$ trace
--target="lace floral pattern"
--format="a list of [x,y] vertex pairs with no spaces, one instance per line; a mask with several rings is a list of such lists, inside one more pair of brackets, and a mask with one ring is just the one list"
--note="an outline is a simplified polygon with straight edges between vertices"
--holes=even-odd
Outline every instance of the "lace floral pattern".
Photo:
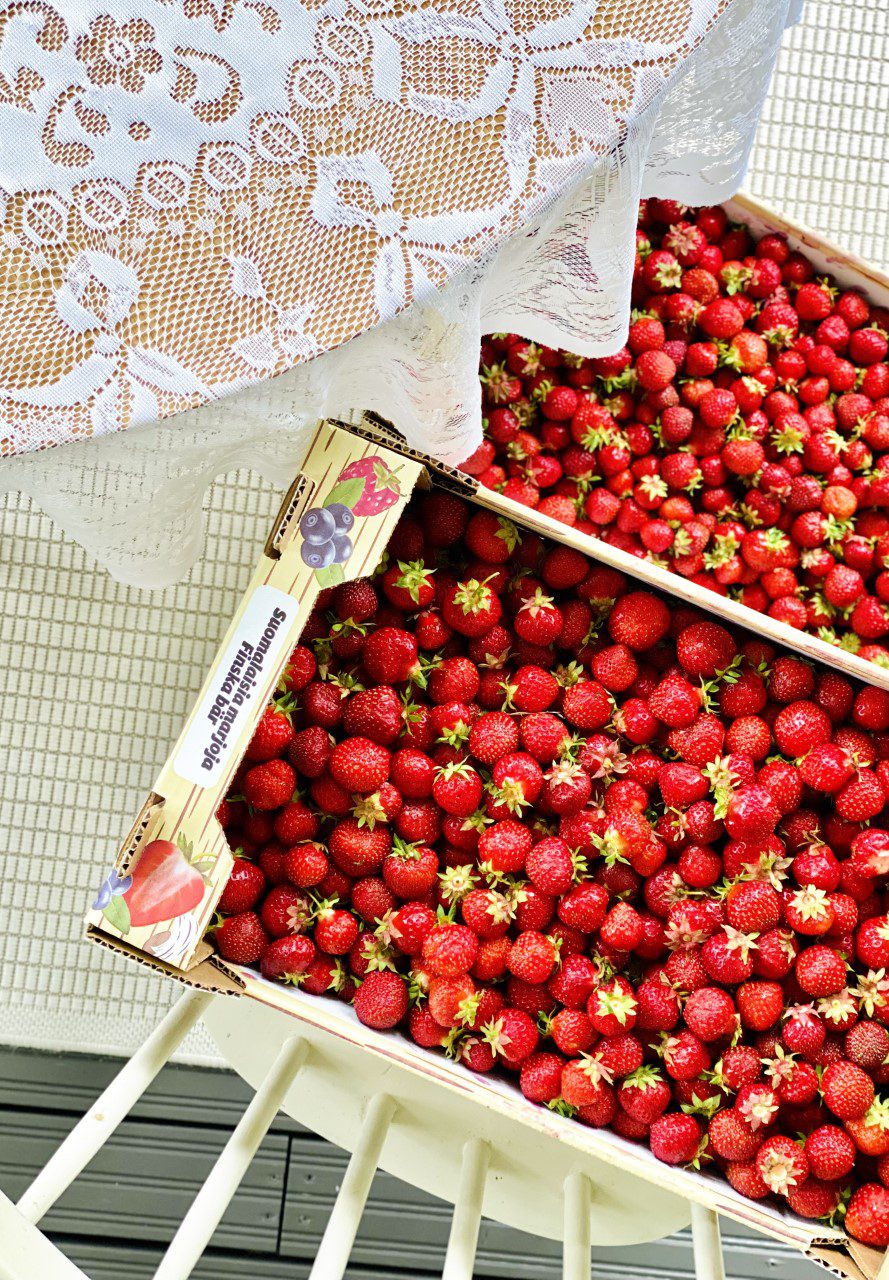
[[0,129],[7,144],[0,153],[0,417],[0,451],[12,455],[192,409],[331,350],[414,306],[429,306],[438,290],[477,269],[518,229],[543,216],[600,164],[608,166],[682,72],[693,52],[744,0],[560,0],[543,7],[511,0],[178,0],[106,0],[66,6],[46,0],[9,0],[0,6]]

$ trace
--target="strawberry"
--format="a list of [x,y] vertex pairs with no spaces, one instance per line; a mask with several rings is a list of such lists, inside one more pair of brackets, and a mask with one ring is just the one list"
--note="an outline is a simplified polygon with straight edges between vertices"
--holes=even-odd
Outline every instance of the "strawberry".
[[301,935],[292,935],[275,939],[267,947],[261,956],[261,971],[265,977],[280,981],[291,982],[304,974],[309,967],[316,954],[315,946],[309,938]]
[[545,983],[552,973],[556,960],[556,954],[551,941],[544,934],[528,929],[520,933],[512,944],[506,964],[512,974],[526,982],[537,984]]
[[804,1152],[797,1144],[787,1137],[779,1135],[767,1138],[762,1144],[756,1156],[756,1165],[762,1179],[773,1193],[786,1196],[794,1189],[803,1184],[808,1176],[808,1163]]
[[494,711],[481,716],[472,724],[467,744],[470,752],[481,764],[489,766],[496,764],[498,760],[516,750],[519,743],[519,726],[513,718],[505,713]]
[[652,1124],[649,1136],[650,1147],[656,1158],[667,1164],[675,1165],[691,1163],[696,1158],[701,1138],[701,1129],[694,1116],[672,1112],[657,1118]]
[[852,1139],[843,1129],[834,1125],[826,1124],[813,1130],[806,1139],[804,1150],[811,1174],[822,1181],[837,1181],[847,1176],[854,1166],[856,1155],[856,1147]]
[[647,592],[639,591],[623,596],[611,611],[608,622],[609,633],[615,643],[623,644],[633,652],[651,649],[663,638],[669,628],[669,612],[661,600]]
[[236,915],[253,909],[266,887],[267,882],[265,874],[260,867],[242,857],[236,857],[227,882],[217,905],[219,910],[226,914]]
[[850,1235],[865,1244],[882,1249],[889,1246],[889,1191],[879,1183],[867,1183],[854,1190],[847,1206],[844,1224]]
[[284,753],[294,736],[292,725],[287,711],[281,708],[285,705],[272,702],[263,712],[246,752],[246,759],[258,762],[269,760]]
[[874,1099],[874,1088],[872,1080],[861,1068],[848,1061],[840,1060],[827,1067],[822,1078],[822,1089],[825,1105],[841,1119],[847,1121],[860,1119],[866,1115]]
[[388,568],[382,578],[382,586],[387,599],[397,608],[407,613],[418,612],[428,607],[435,598],[434,569],[430,568],[421,560],[406,562],[399,560]]
[[447,589],[441,601],[442,616],[447,625],[462,635],[473,637],[482,636],[498,623],[502,611],[499,598],[489,582],[470,578],[464,582],[454,584]]
[[401,628],[386,626],[367,634],[362,647],[362,661],[369,676],[377,684],[399,684],[407,680],[418,668],[418,647],[415,638]]
[[351,738],[364,737],[381,746],[389,746],[399,737],[405,726],[404,706],[395,689],[388,685],[381,685],[372,689],[355,691],[345,702],[342,719],[343,732]]
[[726,828],[731,836],[736,839],[756,842],[764,839],[773,832],[781,815],[768,790],[760,786],[745,786],[732,793],[728,803],[725,819]]
[[760,1147],[760,1138],[742,1114],[733,1107],[726,1107],[715,1112],[709,1122],[708,1130],[709,1144],[716,1155],[728,1161],[744,1163],[754,1159]]
[[421,898],[431,890],[438,877],[439,861],[435,851],[427,846],[406,843],[396,837],[391,851],[382,862],[382,875],[386,886],[400,899],[407,902]]
[[477,772],[464,760],[456,760],[448,763],[436,770],[432,788],[432,795],[437,804],[447,813],[466,818],[477,808],[482,796],[482,782]]
[[254,766],[245,774],[242,785],[245,800],[252,808],[262,811],[269,811],[280,808],[290,800],[296,785],[296,776],[294,770],[286,761],[279,759],[272,759]]
[[330,772],[335,781],[346,790],[365,795],[376,790],[388,779],[390,757],[385,748],[367,738],[353,736],[337,744],[332,751],[329,762]]
[[442,977],[456,977],[469,972],[475,960],[478,949],[478,942],[475,936],[465,925],[443,924],[435,928],[427,935],[423,944],[423,962],[430,971]]
[[215,933],[214,937],[217,950],[222,958],[236,964],[245,965],[253,965],[259,962],[270,941],[257,914],[252,911],[247,911],[226,918]]
[[685,1005],[684,1014],[687,1025],[700,1039],[706,1042],[716,1040],[729,1033],[734,1029],[736,1016],[735,1006],[731,998],[726,992],[714,987],[704,987],[690,993]]
[[378,1030],[392,1029],[401,1022],[408,1010],[408,992],[406,983],[399,974],[384,970],[368,972],[357,991],[354,1003],[356,1015],[363,1024]]

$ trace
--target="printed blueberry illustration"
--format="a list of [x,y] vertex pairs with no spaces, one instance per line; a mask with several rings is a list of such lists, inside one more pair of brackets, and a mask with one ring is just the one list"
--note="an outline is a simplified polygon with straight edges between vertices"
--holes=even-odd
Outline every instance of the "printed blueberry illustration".
[[304,514],[300,521],[300,530],[306,542],[313,545],[323,545],[329,542],[332,537],[338,531],[334,514],[323,508],[312,508]]
[[327,567],[335,562],[336,554],[334,541],[329,539],[321,545],[304,542],[301,548],[301,556],[304,562],[312,569],[319,570]]
[[336,533],[341,534],[346,533],[354,527],[355,521],[355,516],[350,508],[339,502],[328,503],[325,509],[328,513],[332,515],[336,524]]
[[334,563],[341,564],[348,560],[352,553],[353,549],[353,544],[350,538],[344,534],[338,534],[333,538],[334,557],[333,555]]
[[92,909],[106,911],[113,898],[124,895],[132,885],[132,876],[120,877],[116,870],[112,870],[99,888],[96,899],[92,905]]

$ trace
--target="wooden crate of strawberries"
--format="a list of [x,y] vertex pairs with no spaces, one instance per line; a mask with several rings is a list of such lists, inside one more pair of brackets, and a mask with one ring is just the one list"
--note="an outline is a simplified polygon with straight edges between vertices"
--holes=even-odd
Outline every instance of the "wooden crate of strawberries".
[[[446,1053],[468,1074],[461,1088],[539,1129],[791,1243],[846,1276],[873,1280],[889,1237],[889,933],[884,887],[889,868],[889,695],[877,637],[865,656],[734,600],[563,518],[567,514],[420,458],[378,423],[349,430],[322,423],[186,726],[88,916],[90,937],[184,981],[258,999],[370,1047],[387,1031],[386,1051],[410,1069],[451,1079],[429,1056]],[[873,517],[881,507],[837,471],[818,490],[846,488]],[[881,601],[881,573],[860,563],[865,595]],[[668,324],[663,341],[675,367],[681,341]],[[769,595],[783,580],[743,584]],[[559,456],[554,433],[540,456]]]

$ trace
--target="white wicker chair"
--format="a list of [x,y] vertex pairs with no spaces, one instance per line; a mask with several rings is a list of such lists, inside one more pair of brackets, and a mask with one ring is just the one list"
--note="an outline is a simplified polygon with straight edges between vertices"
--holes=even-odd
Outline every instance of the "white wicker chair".
[[[403,1080],[397,1068],[364,1053],[360,1072],[348,1056],[362,1051],[342,1045],[334,1036],[255,1005],[188,991],[180,999],[63,1142],[16,1205],[0,1193],[0,1280],[90,1280],[38,1229],[41,1219],[102,1147],[173,1054],[195,1022],[203,1017],[223,1053],[257,1091],[195,1198],[155,1273],[155,1280],[184,1280],[191,1275],[273,1120],[281,1108],[353,1152],[311,1270],[310,1280],[342,1280],[377,1166],[391,1168],[399,1177],[434,1190],[455,1205],[441,1280],[471,1280],[482,1213],[526,1228],[542,1221],[545,1234],[563,1239],[563,1280],[590,1280],[592,1240],[611,1245],[658,1238],[692,1221],[696,1280],[725,1280],[717,1215],[644,1183],[632,1198],[620,1187],[630,1176],[566,1150],[496,1116],[493,1132],[454,1123],[453,1108],[443,1115],[436,1084]],[[493,1169],[505,1151],[510,1154],[510,1168]]]

